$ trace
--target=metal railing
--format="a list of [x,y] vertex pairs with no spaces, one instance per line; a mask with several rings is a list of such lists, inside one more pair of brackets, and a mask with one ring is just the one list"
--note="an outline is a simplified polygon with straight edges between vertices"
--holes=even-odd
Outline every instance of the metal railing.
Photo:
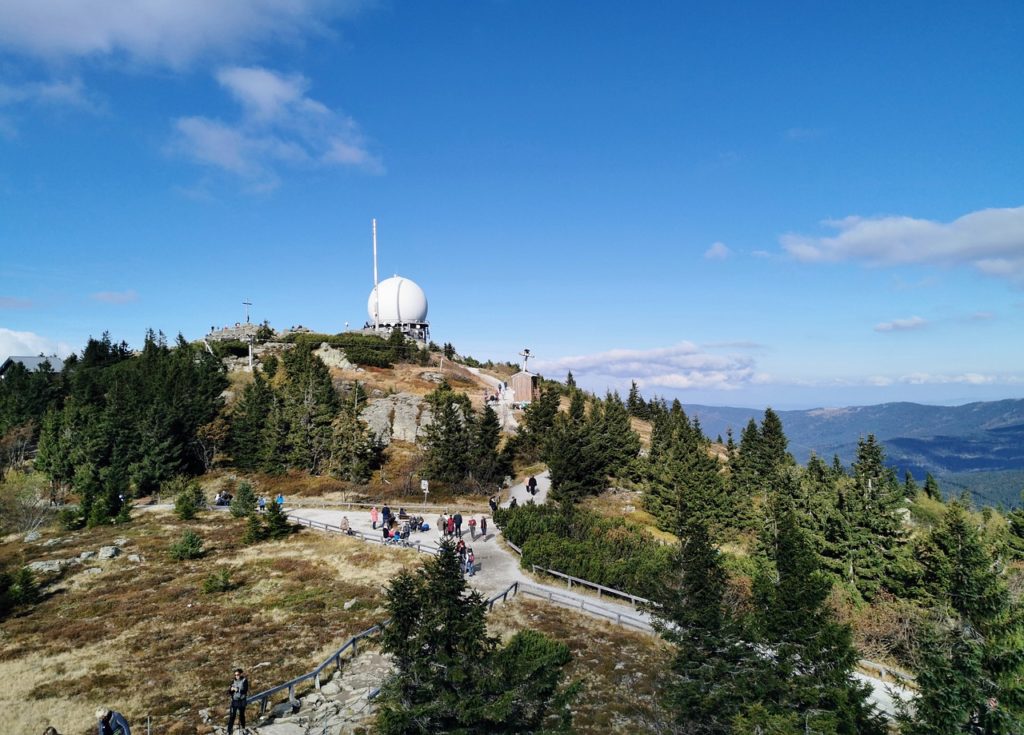
[[[351,658],[357,654],[359,641],[378,634],[390,623],[390,618],[352,637],[318,666],[310,672],[246,698],[246,706],[259,702],[259,716],[265,715],[272,697],[286,690],[288,694],[288,701],[294,710],[299,704],[295,694],[298,685],[311,680],[318,691],[321,685],[321,675],[332,663],[339,672],[342,665],[342,655],[351,648]],[[520,584],[515,581],[503,591],[489,598],[486,602],[489,611],[498,602],[506,602],[509,597],[518,594]]]
[[613,610],[590,602],[585,599],[564,595],[556,591],[525,583],[519,583],[519,593],[535,596],[555,604],[574,609],[599,617],[605,618],[619,625],[635,628],[645,632],[653,632],[654,628],[650,622],[644,618]]
[[[604,594],[629,600],[635,610],[640,605],[651,605],[651,600],[633,594],[612,588],[554,570],[534,565],[530,565],[534,574],[540,572],[566,580],[568,590],[575,585],[595,590],[599,598]],[[522,557],[522,549],[506,539],[505,543]]]

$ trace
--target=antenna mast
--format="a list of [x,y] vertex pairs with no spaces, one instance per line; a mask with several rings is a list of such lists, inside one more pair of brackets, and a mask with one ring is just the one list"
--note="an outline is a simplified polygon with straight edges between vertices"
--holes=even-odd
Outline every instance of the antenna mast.
[[374,296],[375,300],[374,307],[374,329],[376,333],[379,329],[379,301],[378,278],[377,251],[377,242],[376,219],[373,217],[372,222],[373,248],[373,263],[374,285]]
[[524,350],[518,354],[524,358],[523,365],[523,372],[528,372],[528,368],[527,365],[528,361],[531,356],[530,349],[525,347]]

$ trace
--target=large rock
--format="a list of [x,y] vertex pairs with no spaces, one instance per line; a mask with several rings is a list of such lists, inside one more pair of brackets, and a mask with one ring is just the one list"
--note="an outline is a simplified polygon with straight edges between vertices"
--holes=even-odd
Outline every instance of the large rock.
[[24,538],[24,542],[29,543],[39,540],[41,536],[40,532],[36,530],[32,530],[27,533]]
[[371,400],[361,413],[362,420],[366,422],[371,433],[386,444],[393,440],[415,443],[422,429],[430,424],[432,417],[429,409],[420,396],[403,392]]
[[46,560],[44,561],[34,561],[27,564],[28,569],[34,572],[41,573],[59,573],[69,563],[64,560]]
[[121,554],[121,549],[116,546],[104,546],[99,549],[98,556],[99,559],[111,559]]
[[347,370],[353,370],[356,366],[348,360],[343,350],[334,348],[327,343],[321,343],[320,347],[313,352],[329,367]]

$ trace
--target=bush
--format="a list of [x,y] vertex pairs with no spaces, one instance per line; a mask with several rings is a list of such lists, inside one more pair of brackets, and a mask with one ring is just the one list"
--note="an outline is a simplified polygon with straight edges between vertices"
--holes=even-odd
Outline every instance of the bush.
[[31,604],[38,601],[40,595],[37,583],[31,570],[27,567],[21,567],[14,576],[13,583],[10,588],[10,595],[13,602],[17,605],[24,605]]
[[292,533],[295,527],[289,523],[287,517],[277,502],[268,503],[267,514],[266,537],[273,539],[278,539],[286,537]]
[[169,553],[172,559],[179,561],[201,558],[204,554],[202,537],[190,530],[186,530],[178,541],[170,546]]
[[198,510],[204,507],[206,502],[204,494],[201,487],[195,481],[187,483],[183,489],[176,496],[174,509],[175,513],[180,519],[185,521],[194,519]]
[[201,586],[202,592],[206,594],[213,594],[227,592],[235,589],[238,585],[231,580],[231,571],[225,567],[217,571],[210,573],[204,580]]
[[232,499],[230,505],[230,512],[235,518],[240,518],[252,515],[256,511],[257,499],[249,482],[244,481],[238,485],[236,493]]
[[69,531],[79,530],[85,526],[85,519],[81,512],[81,508],[72,508],[64,508],[58,512],[57,517],[58,524],[62,530]]
[[245,532],[242,538],[243,543],[249,545],[259,543],[267,538],[267,531],[260,517],[256,514],[252,514],[248,518]]
[[527,504],[513,509],[499,509],[494,515],[495,523],[501,527],[505,538],[523,549],[522,566],[528,568],[532,565],[547,568],[640,596],[651,597],[659,590],[672,565],[673,547],[659,542],[640,530],[632,528],[623,519],[609,519],[588,511],[562,509],[555,506]]

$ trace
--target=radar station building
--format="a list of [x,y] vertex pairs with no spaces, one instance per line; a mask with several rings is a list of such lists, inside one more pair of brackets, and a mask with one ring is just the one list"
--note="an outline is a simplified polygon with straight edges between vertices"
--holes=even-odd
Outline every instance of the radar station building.
[[428,303],[423,289],[412,280],[396,275],[382,281],[371,290],[368,301],[368,313],[370,319],[365,326],[363,331],[388,336],[396,329],[409,338],[425,344],[429,340]]

